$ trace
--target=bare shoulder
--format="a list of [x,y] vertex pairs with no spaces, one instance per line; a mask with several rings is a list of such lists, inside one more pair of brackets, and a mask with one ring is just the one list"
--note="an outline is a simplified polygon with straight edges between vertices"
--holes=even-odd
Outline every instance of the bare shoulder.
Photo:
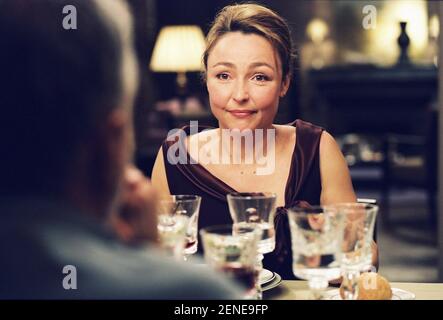
[[341,152],[339,147],[336,141],[332,135],[328,132],[325,130],[324,132],[323,130],[320,140],[320,154],[331,153],[329,152],[337,153],[341,156]]
[[323,131],[320,140],[319,150],[320,156],[320,166],[323,174],[325,175],[330,172],[330,173],[335,174],[337,170],[341,171],[346,170],[347,172],[347,164],[345,159],[336,141],[332,135],[326,131]]
[[296,129],[294,126],[288,125],[278,125],[274,124],[274,126],[276,129],[277,137],[280,136],[282,141],[284,141],[286,143],[295,142],[296,136]]
[[277,129],[275,130],[282,132],[286,134],[295,134],[296,130],[296,127],[290,125],[286,125],[274,124],[273,126]]
[[335,139],[327,131],[323,131],[320,141],[320,167],[322,188],[321,199],[321,204],[329,204],[341,202],[356,202],[356,197],[353,188],[349,170],[345,159]]

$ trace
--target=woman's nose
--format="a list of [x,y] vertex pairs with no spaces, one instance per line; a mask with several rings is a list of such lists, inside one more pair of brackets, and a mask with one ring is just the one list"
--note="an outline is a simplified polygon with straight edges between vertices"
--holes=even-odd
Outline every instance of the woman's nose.
[[233,95],[233,98],[236,102],[241,103],[247,101],[249,98],[249,94],[246,82],[244,81],[237,81],[235,84]]

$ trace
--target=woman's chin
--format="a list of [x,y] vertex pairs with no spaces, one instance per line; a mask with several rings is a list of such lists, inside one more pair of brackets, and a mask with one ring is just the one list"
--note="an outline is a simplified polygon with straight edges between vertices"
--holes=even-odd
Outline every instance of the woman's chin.
[[251,121],[251,119],[235,119],[225,123],[221,127],[224,129],[229,129],[233,130],[234,129],[242,131],[245,130],[254,130],[258,128],[260,128],[259,123],[258,121]]
[[248,130],[253,131],[258,128],[257,127],[249,124],[231,124],[227,127],[222,128],[224,129],[233,130],[238,130],[242,132]]

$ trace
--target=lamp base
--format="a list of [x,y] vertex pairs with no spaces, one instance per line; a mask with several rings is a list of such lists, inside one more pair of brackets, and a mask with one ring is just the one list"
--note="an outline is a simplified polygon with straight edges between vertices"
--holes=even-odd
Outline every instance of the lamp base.
[[177,75],[176,79],[177,89],[179,96],[183,96],[182,97],[186,95],[187,87],[187,80],[186,73],[184,72],[178,72]]

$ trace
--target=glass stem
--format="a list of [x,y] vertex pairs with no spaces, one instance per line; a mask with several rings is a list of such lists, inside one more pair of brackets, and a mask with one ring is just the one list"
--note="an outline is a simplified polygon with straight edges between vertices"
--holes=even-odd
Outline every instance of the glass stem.
[[257,256],[256,264],[255,268],[256,268],[257,275],[256,288],[256,299],[258,300],[262,300],[263,298],[263,293],[260,281],[260,275],[263,269],[263,262],[262,262],[264,258],[263,254],[259,253]]
[[343,279],[344,299],[347,300],[356,300],[358,296],[358,280],[360,275],[360,271],[358,270],[346,268],[344,271],[343,275]]
[[327,288],[329,284],[327,280],[321,277],[314,277],[310,279],[309,278],[308,284],[311,291],[315,300],[320,300],[323,298],[324,292]]

